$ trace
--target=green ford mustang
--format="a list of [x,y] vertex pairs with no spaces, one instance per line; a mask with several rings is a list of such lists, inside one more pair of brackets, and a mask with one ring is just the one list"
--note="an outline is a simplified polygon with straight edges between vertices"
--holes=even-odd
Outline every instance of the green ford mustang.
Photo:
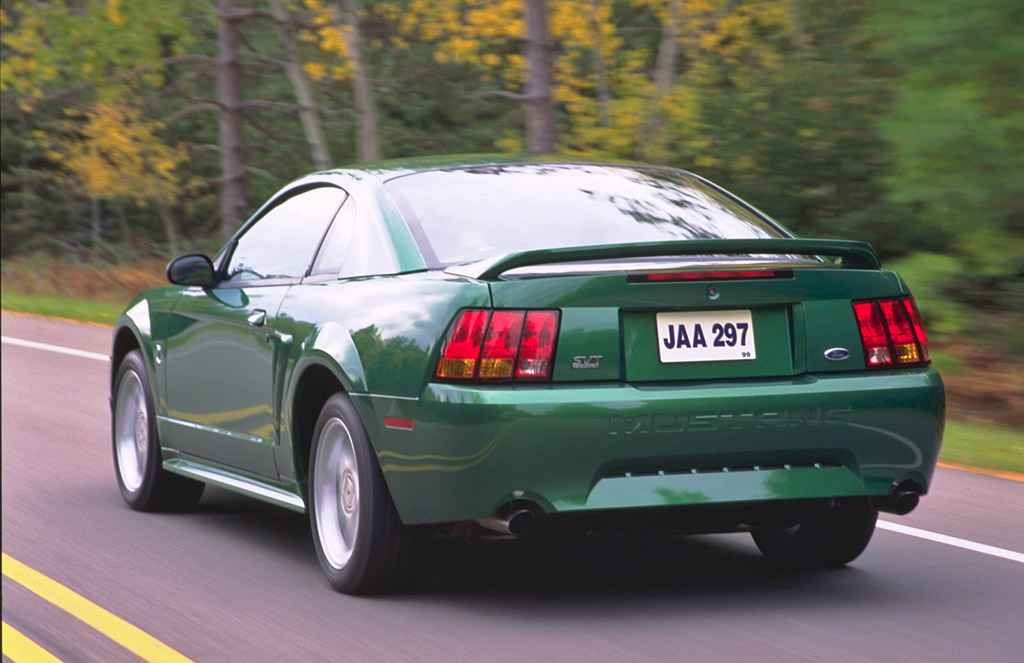
[[929,360],[925,331],[907,287],[865,243],[796,238],[765,215],[699,176],[671,169],[596,164],[463,162],[419,167],[405,163],[314,174],[284,187],[215,256],[186,255],[168,264],[169,287],[146,292],[130,305],[116,325],[112,359],[113,450],[118,484],[126,503],[139,510],[180,509],[195,504],[207,482],[310,515],[317,556],[332,586],[348,593],[382,592],[404,579],[433,534],[501,532],[511,537],[642,522],[684,532],[749,531],[771,563],[805,567],[838,567],[858,557],[870,539],[879,510],[906,514],[929,489],[944,429],[944,388]]

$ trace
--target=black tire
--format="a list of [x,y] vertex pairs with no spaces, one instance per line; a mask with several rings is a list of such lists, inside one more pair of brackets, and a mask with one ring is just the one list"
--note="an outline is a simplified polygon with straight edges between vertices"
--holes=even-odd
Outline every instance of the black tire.
[[838,501],[831,509],[816,515],[806,522],[790,528],[774,530],[753,530],[752,536],[759,549],[773,566],[790,569],[816,569],[839,568],[854,560],[864,551],[870,540],[877,520],[878,512],[870,507],[865,500]]
[[350,594],[372,594],[399,589],[411,579],[417,569],[422,530],[402,524],[387,489],[384,478],[367,433],[350,399],[338,392],[325,403],[314,430],[308,477],[309,510],[315,548],[319,563],[328,581],[336,590]]
[[133,510],[148,511],[173,511],[191,509],[201,497],[205,484],[165,471],[162,467],[161,450],[156,428],[155,411],[147,368],[140,352],[135,349],[126,355],[119,366],[114,382],[112,417],[112,445],[115,473],[119,489],[124,500]]

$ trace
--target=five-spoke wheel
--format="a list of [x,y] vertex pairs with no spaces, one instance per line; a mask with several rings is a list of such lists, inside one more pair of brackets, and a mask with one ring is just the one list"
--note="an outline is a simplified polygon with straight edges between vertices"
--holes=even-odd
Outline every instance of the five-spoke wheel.
[[360,517],[360,500],[359,467],[349,429],[340,418],[332,416],[325,424],[320,436],[316,456],[314,460],[312,488],[318,507],[315,512],[318,537],[326,560],[334,569],[341,570],[349,563],[357,539]]
[[356,594],[376,592],[395,588],[410,577],[415,565],[415,543],[418,533],[415,529],[403,526],[392,502],[369,438],[351,401],[342,393],[330,397],[323,407],[314,432],[310,457],[308,496],[314,544],[322,570],[333,587],[340,591]]

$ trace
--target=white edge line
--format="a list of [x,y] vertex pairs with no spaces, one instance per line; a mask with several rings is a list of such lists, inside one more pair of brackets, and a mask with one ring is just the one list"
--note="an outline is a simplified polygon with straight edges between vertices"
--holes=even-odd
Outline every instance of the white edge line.
[[108,355],[71,348],[4,336],[0,336],[0,342],[20,346],[64,354],[101,361],[108,362],[110,359]]
[[887,521],[879,520],[876,525],[878,528],[972,551],[1024,564],[1024,554],[1001,548],[978,543],[968,540],[932,532]]

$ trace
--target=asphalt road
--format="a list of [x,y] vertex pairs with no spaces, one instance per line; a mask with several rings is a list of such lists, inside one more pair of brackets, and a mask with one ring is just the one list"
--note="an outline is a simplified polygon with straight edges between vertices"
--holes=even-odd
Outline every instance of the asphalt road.
[[[423,577],[408,594],[354,599],[331,591],[316,565],[307,518],[209,487],[195,513],[142,515],[125,507],[116,488],[109,444],[108,367],[104,361],[2,343],[2,551],[62,584],[195,661],[870,661],[950,661],[973,663],[1024,660],[1024,563],[880,529],[867,551],[846,570],[794,575],[769,569],[747,535],[736,534],[531,549],[520,545],[446,545],[432,553]],[[912,515],[887,520],[1019,553],[1024,552],[1024,483],[940,468],[932,492]],[[140,660],[118,644],[10,579],[4,563],[2,620],[65,662]],[[108,354],[109,329],[3,314],[2,335]]]

